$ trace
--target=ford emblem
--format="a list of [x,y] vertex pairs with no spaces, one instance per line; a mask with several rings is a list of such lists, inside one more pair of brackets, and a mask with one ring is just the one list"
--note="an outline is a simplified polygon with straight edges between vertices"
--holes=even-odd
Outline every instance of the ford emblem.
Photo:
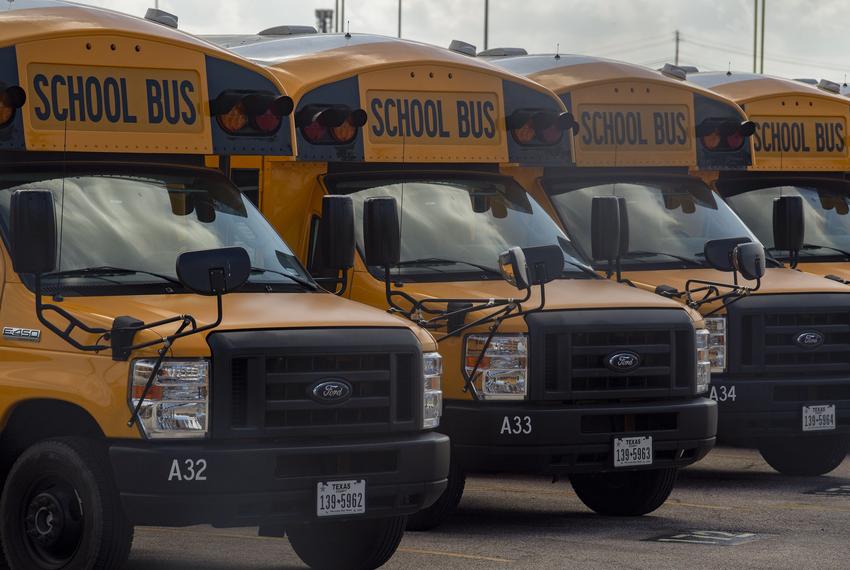
[[807,349],[817,348],[823,344],[825,340],[825,338],[823,334],[817,331],[804,331],[795,336],[795,342],[799,347]]
[[348,381],[340,378],[326,378],[318,381],[309,387],[309,396],[315,401],[321,404],[340,404],[348,400],[353,395],[353,387]]
[[639,367],[641,363],[640,357],[637,353],[629,351],[623,351],[611,354],[606,357],[606,367],[614,372],[623,373],[631,372]]

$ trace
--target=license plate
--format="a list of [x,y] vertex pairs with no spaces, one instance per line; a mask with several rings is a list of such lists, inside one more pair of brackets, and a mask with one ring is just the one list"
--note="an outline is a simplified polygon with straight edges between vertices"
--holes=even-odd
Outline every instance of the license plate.
[[653,448],[651,436],[640,437],[614,438],[614,467],[622,467],[646,465],[652,465],[653,461]]
[[803,431],[824,431],[836,429],[836,424],[835,405],[819,405],[817,406],[804,406],[802,413],[802,427]]
[[322,517],[365,513],[366,493],[366,480],[349,480],[341,481],[318,482],[317,487],[317,516]]

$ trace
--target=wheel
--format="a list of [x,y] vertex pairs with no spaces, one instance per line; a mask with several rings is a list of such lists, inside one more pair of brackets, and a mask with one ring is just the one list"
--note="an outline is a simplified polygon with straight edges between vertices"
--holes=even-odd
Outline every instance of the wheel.
[[344,570],[369,570],[380,567],[390,559],[397,549],[404,533],[406,516],[370,520],[312,523],[290,527],[286,530],[291,546],[304,563],[317,570],[329,569]]
[[8,564],[13,570],[108,569],[120,567],[126,562],[132,543],[133,529],[124,515],[105,451],[94,442],[79,437],[43,441],[28,448],[15,462],[6,480],[0,501],[0,535]]
[[466,476],[456,464],[452,463],[450,467],[447,488],[434,504],[408,517],[407,530],[414,531],[425,531],[433,529],[439,526],[455,512],[464,492]]
[[675,484],[678,472],[676,468],[652,470],[586,474],[574,474],[569,477],[575,493],[586,506],[597,513],[608,516],[640,516],[654,511],[664,503],[671,493]]
[[773,439],[761,442],[758,448],[762,456],[769,465],[777,471],[786,475],[803,476],[812,476],[823,475],[836,469],[843,461],[850,449],[850,443],[846,437],[820,437]]

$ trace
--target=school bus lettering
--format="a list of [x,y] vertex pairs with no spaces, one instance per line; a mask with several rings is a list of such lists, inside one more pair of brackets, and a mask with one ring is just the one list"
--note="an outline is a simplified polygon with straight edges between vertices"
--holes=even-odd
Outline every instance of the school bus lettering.
[[199,112],[201,96],[199,75],[196,71],[114,68],[88,68],[77,66],[30,64],[29,69],[34,104],[30,116],[34,129],[61,130],[65,128],[76,130],[100,130],[146,132],[172,131],[176,128],[178,132],[199,132],[203,127]]
[[845,141],[846,131],[845,124],[843,119],[804,117],[793,120],[789,120],[785,118],[762,118],[754,119],[756,129],[753,142],[755,151],[767,155],[773,155],[801,153],[813,153],[846,154],[846,145]]
[[403,138],[415,139],[416,144],[460,143],[479,142],[483,144],[495,144],[500,141],[496,125],[498,109],[496,96],[491,94],[469,94],[437,93],[406,95],[382,92],[369,92],[368,99],[370,140],[374,143],[391,143]]
[[629,147],[633,150],[644,148],[649,149],[661,147],[680,147],[689,148],[688,130],[689,126],[688,113],[684,107],[672,109],[642,108],[638,105],[626,110],[621,105],[615,110],[611,110],[609,105],[582,106],[578,117],[581,125],[579,140],[581,145],[587,151],[595,148],[616,146],[621,147]]

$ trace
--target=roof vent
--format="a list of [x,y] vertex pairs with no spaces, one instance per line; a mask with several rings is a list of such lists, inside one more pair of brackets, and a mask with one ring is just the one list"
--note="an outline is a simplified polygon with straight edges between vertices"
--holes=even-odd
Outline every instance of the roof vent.
[[810,85],[817,86],[818,82],[816,79],[812,78],[795,78],[794,81],[795,81]]
[[449,46],[448,50],[472,57],[476,57],[476,46],[459,40],[452,40]]
[[687,77],[688,69],[683,66],[677,66],[672,64],[666,63],[659,71],[665,76],[681,80],[685,80]]
[[528,52],[523,48],[502,47],[498,48],[494,48],[481,51],[477,56],[490,57],[502,57],[521,56],[528,55]]
[[840,84],[835,82],[824,79],[822,79],[817,83],[817,87],[821,90],[836,94],[840,94],[841,90]]
[[258,35],[263,36],[289,36],[293,35],[316,34],[318,33],[316,28],[312,26],[294,25],[283,25],[269,28],[260,31]]
[[173,28],[178,28],[178,16],[155,8],[148,8],[145,14],[145,19]]

